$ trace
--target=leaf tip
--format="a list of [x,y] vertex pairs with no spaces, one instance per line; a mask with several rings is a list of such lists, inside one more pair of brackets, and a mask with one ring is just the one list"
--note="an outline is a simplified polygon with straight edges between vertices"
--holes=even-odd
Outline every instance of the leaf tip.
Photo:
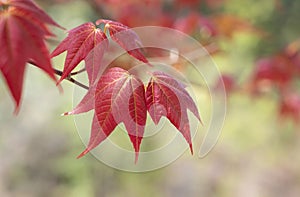
[[89,149],[85,149],[81,154],[77,156],[77,159],[79,159],[85,155],[90,151]]
[[56,84],[57,87],[60,94],[63,94],[64,92],[64,91],[61,85],[60,84]]
[[19,114],[20,109],[20,105],[18,103],[14,110],[13,114],[16,116]]
[[146,62],[146,65],[152,68],[154,67],[150,62]]
[[70,112],[64,112],[66,113],[62,113],[61,116],[65,116],[73,114]]
[[189,145],[191,154],[193,155],[193,147],[191,142]]
[[64,78],[61,77],[56,83],[56,86],[60,86],[60,84]]

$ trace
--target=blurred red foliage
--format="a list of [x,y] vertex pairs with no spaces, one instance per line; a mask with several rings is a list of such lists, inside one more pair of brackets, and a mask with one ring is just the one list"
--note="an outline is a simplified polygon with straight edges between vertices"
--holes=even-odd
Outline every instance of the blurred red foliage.
[[258,94],[262,92],[268,92],[274,90],[278,93],[280,100],[278,104],[279,106],[279,113],[280,117],[285,118],[291,118],[296,124],[299,120],[300,110],[300,95],[296,93],[297,91],[297,82],[300,76],[300,41],[296,41],[291,43],[285,48],[281,51],[274,55],[267,57],[261,59],[256,62],[256,67],[253,73],[251,84],[252,93]]
[[233,91],[237,90],[237,87],[236,82],[233,75],[227,74],[222,74],[220,78],[217,81],[215,85],[215,89],[216,91],[220,91],[224,88],[225,91],[227,96],[229,96]]
[[284,97],[281,101],[280,105],[279,110],[280,117],[284,119],[287,118],[291,118],[294,122],[295,124],[299,124],[300,118],[300,95],[295,93],[290,93],[292,94],[284,95]]

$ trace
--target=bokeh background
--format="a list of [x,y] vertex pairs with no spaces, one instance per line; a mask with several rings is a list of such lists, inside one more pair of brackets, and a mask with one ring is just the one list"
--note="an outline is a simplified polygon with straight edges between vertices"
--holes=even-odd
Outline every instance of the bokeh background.
[[[2,79],[0,86],[0,196],[6,197],[59,196],[117,197],[126,196],[166,196],[179,197],[218,196],[275,197],[288,196],[295,197],[300,196],[300,144],[299,121],[300,114],[299,79],[300,68],[299,43],[300,28],[299,24],[300,12],[300,0],[263,0],[259,1],[245,0],[186,0],[122,0],[52,0],[46,1],[38,0],[38,4],[61,25],[69,29],[88,21],[94,21],[100,18],[107,18],[119,21],[131,27],[147,25],[158,25],[178,29],[192,36],[205,46],[220,69],[227,93],[227,112],[225,124],[218,142],[212,151],[205,157],[200,159],[188,151],[173,163],[161,169],[145,173],[130,173],[113,169],[103,164],[90,155],[80,159],[75,158],[84,148],[72,117],[60,117],[61,112],[69,111],[73,106],[73,83],[63,82],[64,93],[60,93],[51,80],[35,67],[27,66],[22,107],[17,117],[13,115],[14,105]],[[49,47],[54,48],[66,35],[64,31],[53,29],[58,37],[49,41]],[[200,147],[204,134],[199,129],[199,134],[194,141],[195,150]],[[60,69],[65,57],[61,56],[54,60],[54,66]],[[177,69],[186,72],[184,65],[180,65]],[[209,113],[204,110],[200,109],[201,114]]]

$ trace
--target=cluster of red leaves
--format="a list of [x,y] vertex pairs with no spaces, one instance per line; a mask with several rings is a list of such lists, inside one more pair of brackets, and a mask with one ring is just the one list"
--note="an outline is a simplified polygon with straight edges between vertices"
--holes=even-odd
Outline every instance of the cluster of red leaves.
[[279,110],[279,114],[283,117],[289,117],[293,119],[296,124],[299,120],[300,114],[300,95],[296,93],[295,83],[299,79],[300,75],[300,45],[299,41],[297,41],[292,43],[280,52],[272,56],[263,58],[257,61],[253,76],[252,77],[251,88],[252,92],[256,94],[274,89],[278,92],[280,97]]
[[[50,55],[45,43],[46,37],[53,35],[46,25],[60,26],[56,23],[42,10],[30,0],[0,0],[0,68],[18,108],[22,92],[23,78],[26,62],[30,63],[45,71],[52,79],[56,81],[50,59],[66,51],[67,55],[61,77],[57,84],[68,77],[80,62],[84,60],[90,87],[86,95],[76,108],[67,114],[76,114],[94,110],[95,112],[89,145],[79,157],[84,155],[106,139],[119,123],[124,123],[136,153],[137,160],[144,131],[148,111],[154,122],[158,124],[162,116],[167,117],[170,121],[182,134],[189,144],[192,153],[192,145],[187,110],[188,108],[200,120],[199,114],[196,105],[185,89],[184,85],[172,77],[162,72],[152,72],[149,83],[146,87],[138,77],[121,68],[111,68],[103,75],[99,74],[101,69],[105,70],[102,66],[101,62],[109,44],[109,37],[125,50],[130,55],[136,59],[149,65],[148,61],[140,49],[142,45],[136,33],[121,23],[100,19],[94,24],[90,22],[81,25],[69,31],[67,36]],[[103,31],[95,25],[105,25]]]
[[[127,131],[136,153],[136,160],[137,160],[146,122],[147,110],[154,121],[157,125],[162,116],[167,117],[170,121],[182,134],[189,144],[192,153],[192,146],[189,122],[187,114],[187,109],[191,110],[200,121],[199,113],[196,106],[186,90],[184,85],[167,74],[160,72],[153,72],[149,83],[146,87],[138,77],[121,68],[117,67],[109,69],[104,75],[98,76],[101,69],[107,69],[102,67],[101,61],[109,43],[107,34],[129,54],[136,59],[145,63],[149,64],[147,59],[140,50],[139,37],[129,28],[121,23],[100,19],[95,23],[85,23],[69,31],[67,36],[57,47],[52,53],[52,57],[56,56],[67,50],[67,53],[63,73],[59,82],[66,78],[79,63],[84,59],[90,87],[89,90],[80,103],[70,112],[64,114],[66,115],[84,113],[94,109],[94,115],[89,143],[86,149],[79,156],[83,156],[98,145],[109,136],[118,124],[124,123]],[[104,24],[104,32],[97,25]]]
[[190,146],[191,153],[192,151],[192,145],[187,109],[191,110],[200,121],[199,113],[196,106],[183,85],[172,77],[159,71],[153,72],[149,82],[146,88],[140,79],[121,68],[116,67],[108,70],[100,79],[95,86],[91,88],[83,99],[74,110],[64,115],[83,113],[94,109],[94,115],[90,140],[86,149],[79,156],[83,156],[98,145],[110,135],[117,125],[123,122],[125,126],[136,153],[136,162],[137,160],[141,142],[143,138],[144,129],[146,122],[147,110],[155,124],[158,124],[162,116],[167,117],[170,121],[182,134]]
[[[89,90],[82,100],[71,112],[65,113],[65,115],[84,113],[93,110],[94,116],[92,123],[90,140],[87,147],[78,157],[85,155],[106,139],[120,123],[124,123],[127,131],[136,153],[136,162],[138,158],[148,112],[155,124],[158,124],[162,116],[166,117],[180,132],[189,144],[191,152],[193,152],[187,110],[191,111],[200,121],[200,117],[196,105],[181,82],[166,73],[157,71],[149,74],[149,81],[146,85],[135,75],[119,67],[110,68],[102,76],[100,70],[105,70],[102,66],[101,61],[109,45],[109,37],[122,47],[129,55],[142,62],[150,64],[140,49],[141,43],[139,38],[128,26],[134,27],[138,26],[153,25],[172,27],[194,36],[203,43],[208,45],[218,37],[230,39],[236,31],[246,31],[254,33],[262,34],[247,21],[235,16],[224,14],[205,16],[194,11],[204,4],[210,8],[215,8],[221,5],[225,0],[177,0],[172,5],[162,0],[148,0],[144,1],[134,0],[94,0],[101,6],[105,6],[107,14],[121,23],[100,19],[94,24],[90,22],[81,25],[69,31],[67,36],[50,55],[45,42],[46,37],[53,36],[47,25],[61,27],[31,0],[0,0],[0,70],[16,104],[16,112],[19,108],[22,92],[24,73],[27,63],[33,64],[44,71],[55,81],[54,71],[50,59],[66,51],[67,54],[62,75],[58,83],[67,78],[81,61],[85,61],[85,67],[89,81]],[[296,123],[300,121],[300,95],[295,92],[295,82],[300,76],[300,42],[295,42],[282,51],[272,56],[261,59],[257,61],[252,80],[252,91],[259,92],[275,88],[279,93],[279,114],[283,117],[292,118]],[[216,89],[224,86],[227,93],[232,92],[236,87],[233,77],[229,75],[222,75],[216,85]],[[186,15],[183,9],[191,11]],[[104,30],[97,27],[104,24]],[[165,11],[166,6],[173,7]]]
[[18,110],[22,93],[23,82],[25,66],[27,62],[31,62],[48,74],[54,81],[55,79],[54,72],[50,60],[50,55],[45,43],[45,38],[53,35],[48,28],[47,25],[60,26],[55,22],[42,10],[30,0],[0,0],[0,41],[1,45],[0,50],[0,70],[4,77],[16,104],[16,111]]
[[[51,57],[54,57],[66,51],[67,51],[67,56],[65,61],[63,73],[59,82],[60,82],[68,76],[82,60],[85,60],[85,65],[88,75],[90,84],[93,84],[98,74],[100,67],[100,63],[104,53],[108,46],[108,41],[105,32],[108,31],[110,37],[129,53],[133,57],[145,63],[149,61],[145,58],[140,49],[140,44],[139,37],[131,30],[126,26],[120,23],[115,22],[101,19],[96,21],[96,25],[92,23],[90,22],[81,25],[73,29],[68,32],[68,36],[58,45],[56,49],[52,52]],[[95,27],[100,24],[104,24],[105,28],[104,32],[99,28]],[[122,32],[122,34],[118,34],[118,32]]]

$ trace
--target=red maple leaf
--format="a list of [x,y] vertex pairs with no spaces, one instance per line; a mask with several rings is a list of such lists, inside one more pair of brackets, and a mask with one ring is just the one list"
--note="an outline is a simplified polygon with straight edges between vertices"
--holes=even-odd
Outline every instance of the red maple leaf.
[[191,154],[193,152],[191,139],[190,132],[190,127],[188,118],[187,109],[189,109],[200,121],[200,117],[196,106],[193,100],[185,89],[183,84],[176,80],[172,77],[162,72],[156,71],[151,78],[146,91],[146,98],[147,108],[153,121],[157,124],[160,120],[162,116],[167,117],[170,121],[182,134],[190,145]]
[[[60,43],[52,53],[50,57],[54,57],[66,51],[67,51],[67,55],[65,61],[63,73],[59,81],[60,82],[67,77],[71,72],[82,60],[86,60],[86,68],[88,73],[90,84],[94,82],[97,71],[99,69],[101,60],[105,50],[108,45],[106,36],[101,29],[97,28],[93,23],[89,22],[81,25],[73,29],[68,32],[68,36]],[[97,46],[101,43],[104,43],[100,46]]]
[[200,117],[196,106],[193,100],[185,89],[185,86],[175,79],[168,75],[161,72],[154,72],[152,77],[145,92],[144,84],[138,78],[122,68],[115,67],[110,69],[103,75],[95,85],[91,87],[80,103],[70,112],[63,114],[66,115],[83,113],[94,109],[95,113],[92,125],[91,134],[88,146],[78,157],[82,157],[98,145],[110,135],[118,124],[123,122],[125,126],[136,153],[136,162],[137,160],[141,142],[143,138],[144,128],[146,121],[147,112],[148,110],[154,122],[157,124],[162,116],[166,116],[171,122],[183,135],[189,144],[192,153],[192,146],[189,122],[187,112],[188,108],[200,121]]
[[141,49],[142,45],[138,35],[132,30],[128,27],[120,23],[108,20],[101,19],[96,22],[97,26],[103,23],[105,24],[104,31],[104,32],[108,31],[112,39],[116,42],[123,48],[132,56],[137,59],[145,63],[148,63],[148,61],[141,51]]
[[103,75],[102,75],[95,88],[91,88],[80,104],[71,112],[65,114],[65,115],[82,113],[90,110],[94,108],[95,110],[95,117],[94,117],[90,140],[87,148],[78,156],[81,157],[100,144],[103,140],[107,138],[119,123],[123,122],[128,132],[128,134],[136,152],[136,159],[138,158],[138,154],[144,131],[144,127],[146,122],[146,113],[147,113],[145,97],[145,91],[143,83],[133,75],[123,69],[115,67],[110,69]]
[[0,50],[0,69],[2,73],[16,104],[16,112],[18,111],[22,94],[23,80],[26,62],[31,62],[44,71],[54,80],[55,80],[54,72],[51,64],[48,50],[45,43],[45,37],[53,34],[49,30],[46,25],[53,25],[59,27],[61,27],[51,19],[46,13],[30,0],[8,0],[6,1],[0,0],[0,41],[1,45]]
[[[120,23],[108,20],[104,20],[100,19],[94,24],[90,22],[81,25],[69,31],[67,36],[54,50],[51,55],[52,58],[66,51],[67,51],[67,56],[65,61],[63,73],[58,83],[59,83],[69,75],[76,67],[82,60],[85,60],[85,65],[89,79],[89,85],[93,84],[97,79],[99,70],[101,66],[101,61],[104,54],[108,46],[108,40],[106,34],[107,30],[114,41],[115,41],[123,48],[132,56],[137,59],[143,62],[148,63],[148,61],[139,48],[142,46],[139,38],[137,34],[126,26]],[[100,25],[101,23],[105,24],[104,32],[99,28],[96,25]]]

